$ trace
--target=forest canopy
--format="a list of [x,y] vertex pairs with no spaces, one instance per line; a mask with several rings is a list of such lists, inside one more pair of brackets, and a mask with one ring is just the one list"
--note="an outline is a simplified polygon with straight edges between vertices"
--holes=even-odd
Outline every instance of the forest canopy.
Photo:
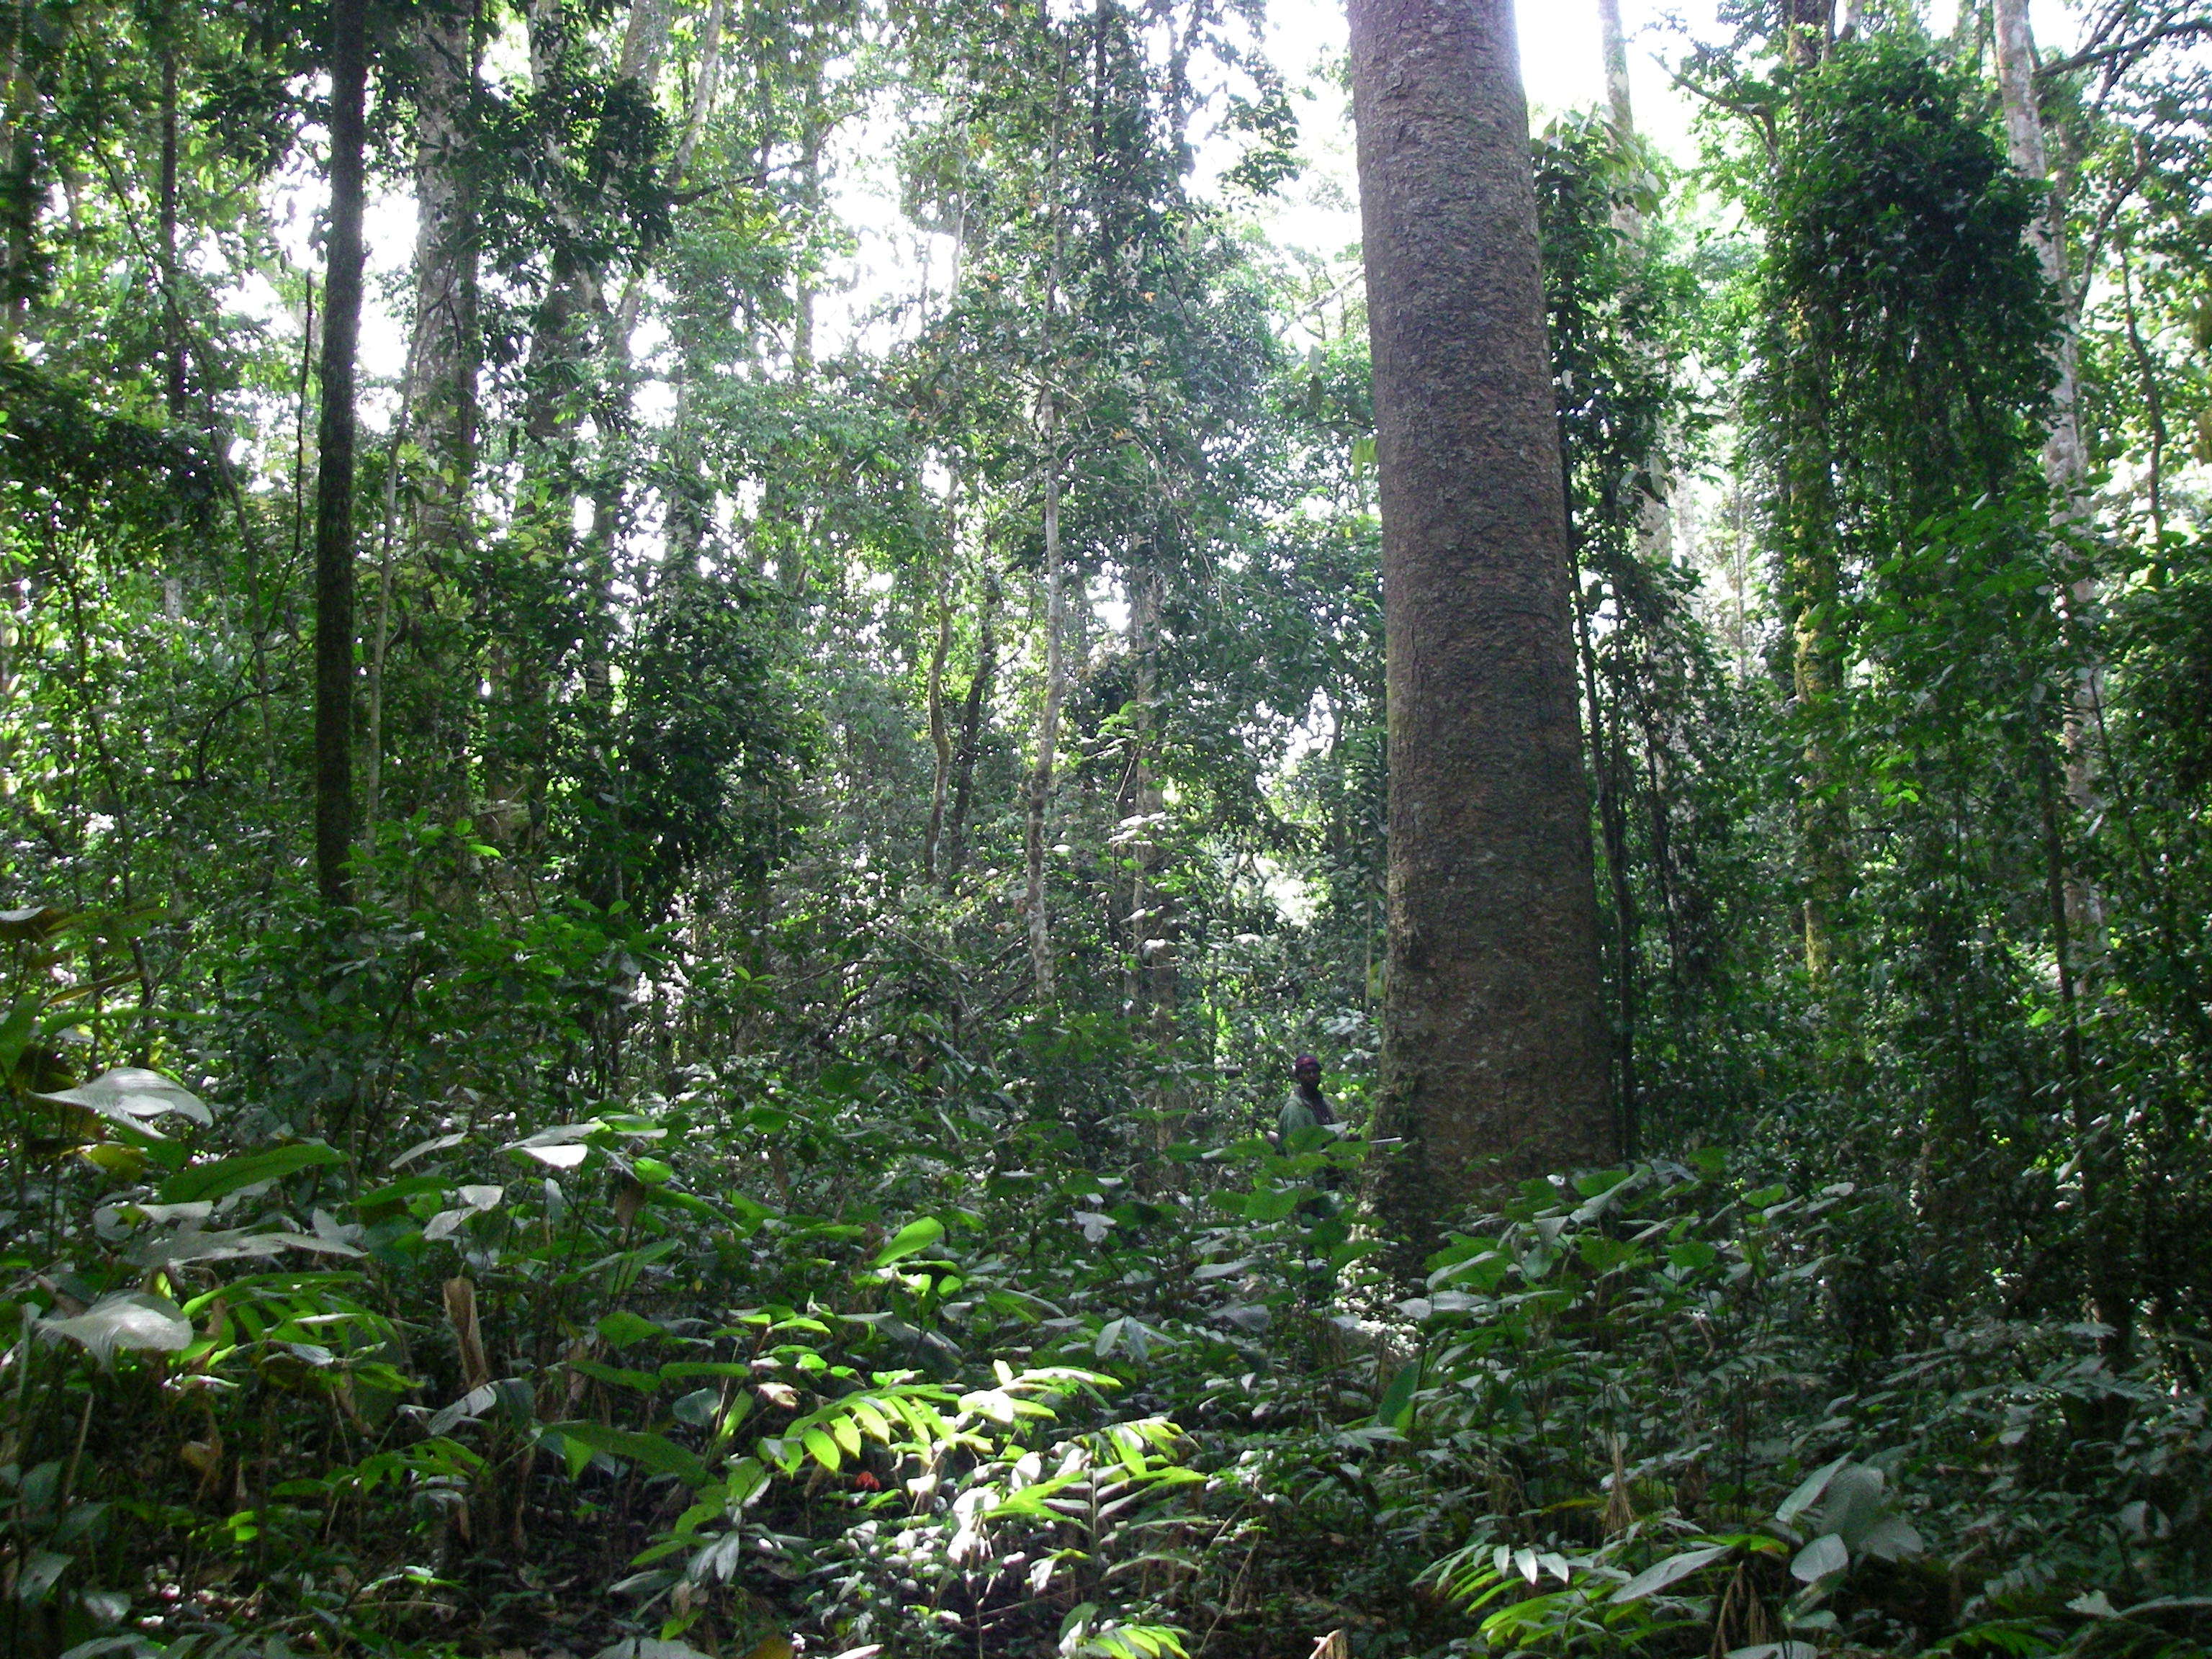
[[[2039,46],[2023,0],[1732,0],[1711,35],[1601,18],[1606,100],[1537,117],[1510,182],[1533,202],[1567,568],[1561,630],[1613,1158],[1455,1158],[1442,1212],[1390,1199],[1417,1158],[1387,1113],[1384,1014],[1410,961],[1392,860],[1377,412],[1362,249],[1300,235],[1348,206],[1333,125],[1357,65],[1275,60],[1261,0],[7,0],[0,19],[0,1637],[7,1659],[530,1655],[552,1659],[1275,1659],[1460,1656],[2185,1655],[2212,1643],[2212,17],[2172,0],[2086,0]],[[1631,80],[1698,112],[1679,154],[1638,130]]]

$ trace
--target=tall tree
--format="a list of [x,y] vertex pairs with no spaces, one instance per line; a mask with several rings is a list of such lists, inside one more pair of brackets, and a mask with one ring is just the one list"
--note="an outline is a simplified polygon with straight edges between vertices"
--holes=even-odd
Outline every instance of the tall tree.
[[1614,125],[1624,137],[1635,131],[1626,39],[1618,0],[1598,0],[1601,57],[1607,89],[1608,111]]
[[[2004,114],[2007,155],[2014,169],[2037,186],[2036,210],[2027,237],[2057,308],[2060,327],[2050,349],[2053,377],[2043,447],[2044,471],[2054,511],[2063,520],[2081,517],[2088,473],[2081,427],[2077,342],[2079,292],[2071,273],[2063,196],[2051,172],[2038,90],[2039,61],[2026,0],[1993,0],[1993,26],[1998,88]],[[2091,818],[2098,807],[2091,755],[2102,714],[2103,678],[2100,665],[2085,659],[2075,669],[2069,700],[2066,734],[2065,793],[2075,811]],[[2069,865],[2063,882],[2069,939],[2079,959],[2060,965],[2069,981],[2094,965],[2100,951],[2103,926],[2100,898],[2079,869]],[[2068,586],[2066,605],[2075,617],[2095,605],[2098,585],[2086,574]],[[2152,489],[2156,497],[2156,454],[2153,454]]]
[[2004,113],[2007,155],[2014,167],[2038,187],[2038,202],[2028,239],[2062,311],[2063,329],[2052,352],[2055,374],[2045,447],[2045,474],[2055,496],[2066,504],[2081,493],[2087,472],[2078,409],[2072,292],[2062,205],[2051,179],[2045,131],[2036,88],[2038,61],[2026,0],[1994,0],[1993,18],[1998,88]]
[[330,150],[328,167],[330,189],[315,526],[315,843],[317,885],[326,903],[346,903],[352,834],[352,739],[354,657],[355,376],[362,295],[364,123],[368,55],[364,0],[336,0],[331,10]]
[[1352,0],[1351,61],[1364,226],[1383,544],[1389,749],[1389,946],[1379,1131],[1412,1142],[1384,1166],[1379,1195],[1416,1238],[1497,1173],[1509,1177],[1604,1158],[1612,1147],[1587,788],[1581,767],[1559,444],[1544,329],[1533,178],[1513,25],[1507,0]]
[[477,247],[473,159],[468,154],[477,67],[478,21],[469,0],[437,0],[419,9],[412,44],[416,114],[413,169],[418,223],[415,258],[416,330],[411,380],[405,391],[413,426],[430,465],[419,526],[425,544],[442,552],[464,534],[473,471],[477,419]]

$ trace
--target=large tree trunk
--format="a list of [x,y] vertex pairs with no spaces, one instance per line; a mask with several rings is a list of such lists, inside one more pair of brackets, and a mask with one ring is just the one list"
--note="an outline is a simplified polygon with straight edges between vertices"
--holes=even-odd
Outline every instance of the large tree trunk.
[[1351,0],[1352,64],[1376,413],[1388,646],[1389,950],[1379,1133],[1413,1143],[1384,1158],[1377,1196],[1416,1244],[1425,1243],[1453,1208],[1498,1182],[1604,1159],[1613,1152],[1587,791],[1580,755],[1560,453],[1545,337],[1532,169],[1509,0]]
[[349,898],[348,873],[352,837],[352,739],[354,657],[355,373],[362,302],[364,118],[367,73],[365,0],[335,0],[332,9],[331,106],[329,171],[331,201],[320,380],[321,399],[315,535],[315,848],[318,887],[325,902],[341,906]]

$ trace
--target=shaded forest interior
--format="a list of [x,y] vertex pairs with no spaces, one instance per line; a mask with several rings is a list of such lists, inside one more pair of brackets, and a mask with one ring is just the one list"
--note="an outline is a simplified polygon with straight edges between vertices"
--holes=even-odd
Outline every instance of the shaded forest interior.
[[[2024,0],[1967,0],[1937,26],[1914,0],[1742,0],[1712,39],[1607,24],[1606,104],[1539,118],[1528,144],[1571,568],[1571,630],[1617,1158],[1607,1167],[1449,1170],[1461,1213],[1395,1210],[1371,1126],[1392,955],[1376,422],[1359,247],[1307,247],[1285,226],[1346,204],[1328,137],[1352,66],[1271,62],[1260,0],[3,0],[0,55],[0,1653],[6,1659],[288,1659],[356,1654],[684,1659],[1279,1659],[1462,1656],[2187,1655],[2212,1639],[2212,117],[2211,18],[2176,0],[2082,0],[2063,48],[2036,43]],[[1680,155],[1639,137],[1632,99],[1665,75],[1701,112]],[[1341,1127],[1278,1112],[1308,1050]]]

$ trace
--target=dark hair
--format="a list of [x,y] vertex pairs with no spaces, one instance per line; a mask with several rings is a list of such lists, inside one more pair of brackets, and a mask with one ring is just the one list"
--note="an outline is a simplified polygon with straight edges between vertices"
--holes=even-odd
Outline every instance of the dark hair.
[[1317,1057],[1311,1054],[1300,1054],[1294,1060],[1292,1068],[1294,1073],[1302,1070],[1310,1066],[1317,1071],[1321,1068],[1321,1064]]

